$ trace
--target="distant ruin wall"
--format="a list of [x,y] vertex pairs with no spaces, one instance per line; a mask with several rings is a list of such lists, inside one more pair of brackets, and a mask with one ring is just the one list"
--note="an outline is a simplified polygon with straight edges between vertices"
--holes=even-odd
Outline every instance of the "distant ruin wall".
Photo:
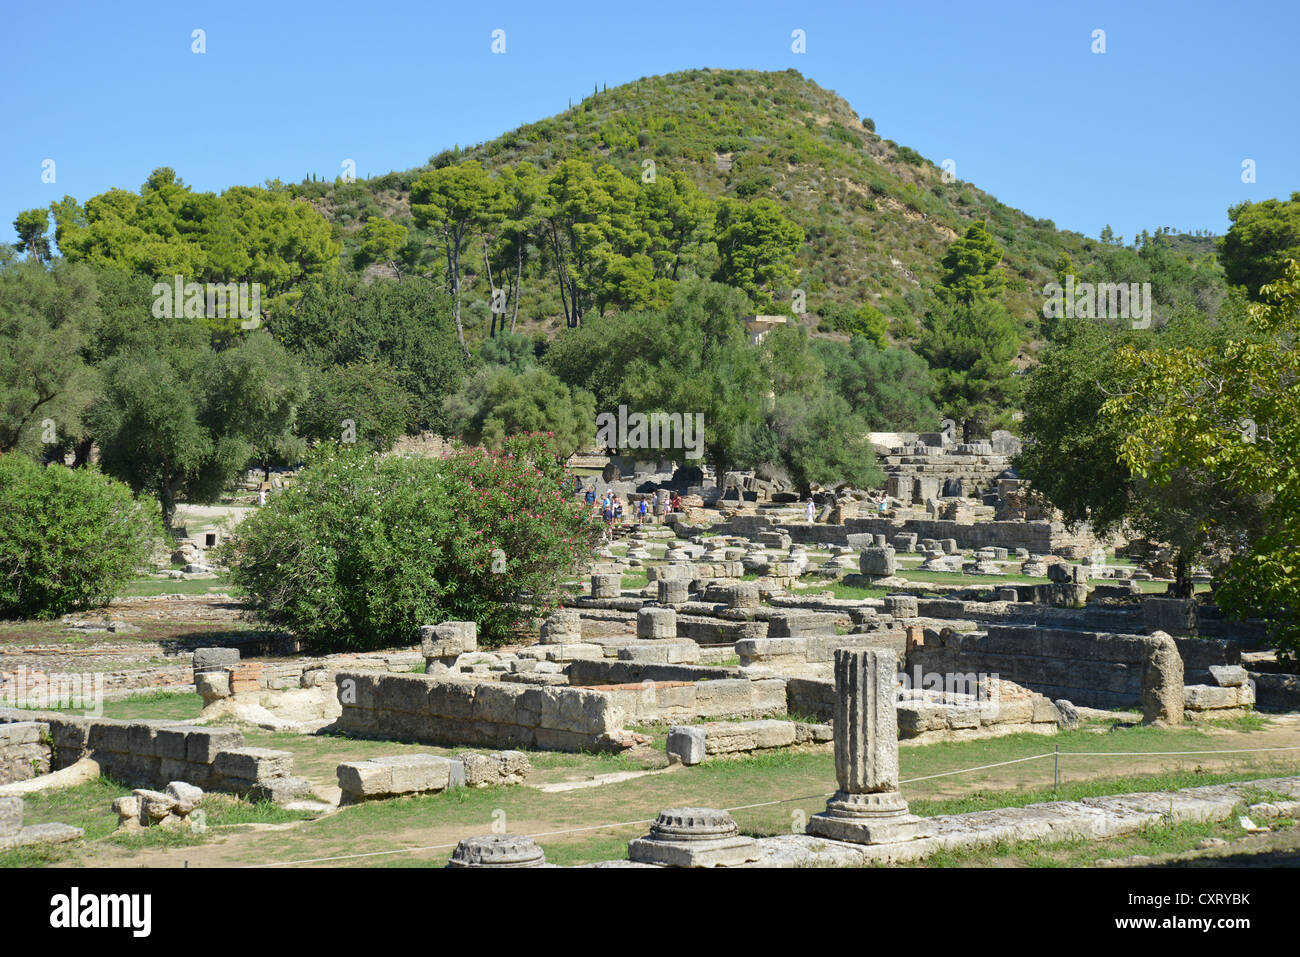
[[574,751],[611,749],[622,732],[624,713],[607,694],[578,688],[539,686],[416,675],[389,674],[364,671],[344,671],[335,675],[342,712],[336,727],[353,734],[436,744]]
[[988,522],[966,523],[937,519],[911,519],[901,522],[877,518],[849,518],[842,525],[774,524],[765,516],[737,515],[724,525],[713,526],[714,530],[727,534],[755,537],[760,531],[780,531],[789,535],[793,541],[803,544],[846,545],[849,534],[882,534],[891,538],[898,533],[915,533],[919,539],[955,539],[960,549],[974,549],[993,546],[1027,549],[1031,554],[1051,554],[1056,548],[1075,547],[1091,548],[1096,541],[1085,528],[1071,533],[1060,523],[1043,521],[1023,522]]
[[[927,641],[908,652],[907,669],[920,667],[922,672],[994,674],[1054,699],[1065,698],[1079,705],[1101,708],[1129,708],[1141,705],[1143,663],[1152,639],[1141,635],[1105,634],[1021,626],[990,626],[987,634],[952,634]],[[1193,638],[1175,640],[1184,663],[1184,672],[1188,683],[1199,683],[1211,664],[1238,664],[1241,653],[1232,643]]]

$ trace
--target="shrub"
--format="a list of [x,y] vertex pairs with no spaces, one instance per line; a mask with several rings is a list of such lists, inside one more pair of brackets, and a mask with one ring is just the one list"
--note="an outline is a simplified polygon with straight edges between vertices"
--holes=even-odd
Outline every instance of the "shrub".
[[106,604],[140,565],[146,563],[162,532],[158,502],[148,498],[136,500],[127,486],[93,469],[68,469],[61,465],[43,467],[23,456],[11,454],[0,457],[0,615],[50,619],[69,611]]
[[328,445],[317,450],[295,484],[243,521],[221,552],[235,583],[245,590],[252,605],[269,621],[292,632],[316,650],[362,650],[412,644],[418,626],[450,620],[476,620],[483,646],[501,645],[527,616],[544,614],[570,594],[565,582],[579,572],[600,532],[584,505],[573,496],[552,436],[535,434],[508,438],[498,452],[471,447],[440,458],[376,456],[359,449]]

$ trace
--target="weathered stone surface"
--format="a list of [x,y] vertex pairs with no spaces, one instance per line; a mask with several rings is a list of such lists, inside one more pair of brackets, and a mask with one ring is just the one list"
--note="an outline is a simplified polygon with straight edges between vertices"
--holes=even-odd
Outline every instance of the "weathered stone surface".
[[581,641],[581,616],[577,610],[569,609],[560,609],[552,613],[542,624],[540,630],[540,638],[543,643],[568,642]]
[[239,663],[242,657],[238,648],[212,647],[198,648],[192,653],[193,669],[196,674],[202,671],[227,669]]
[[453,660],[459,655],[477,650],[477,626],[476,622],[456,621],[449,621],[438,624],[421,626],[419,630],[421,652],[427,663],[439,660]]
[[21,830],[23,825],[24,803],[22,798],[14,796],[0,796],[0,836],[16,834]]
[[516,835],[494,835],[465,838],[458,843],[447,866],[454,869],[489,867],[539,867],[545,865],[544,851],[530,838]]
[[628,856],[631,861],[674,867],[721,867],[742,865],[759,859],[758,847],[754,839],[740,836],[736,823],[726,812],[705,808],[674,808],[661,811],[647,836],[631,841],[628,847]]
[[622,576],[617,573],[604,573],[591,575],[591,597],[603,599],[618,598],[621,594],[621,586]]
[[1249,674],[1244,667],[1237,665],[1212,665],[1207,669],[1218,686],[1223,687],[1239,687],[1245,685],[1249,679]]
[[923,821],[908,813],[907,804],[898,790],[898,732],[896,710],[896,658],[892,653],[870,649],[837,649],[835,657],[836,710],[833,725],[838,791],[827,803],[827,810],[810,818],[808,832],[825,838],[868,844],[910,840],[928,835]]
[[637,634],[638,638],[655,639],[675,638],[677,634],[677,617],[675,609],[664,607],[642,607],[637,614]]
[[1197,601],[1193,599],[1181,599],[1152,596],[1142,598],[1142,607],[1144,622],[1148,631],[1152,633],[1161,632],[1179,636],[1196,634],[1198,625]]
[[222,670],[218,671],[196,672],[194,676],[195,691],[203,698],[205,704],[231,696],[231,685],[229,672]]
[[876,577],[886,577],[893,576],[896,572],[895,551],[891,546],[866,548],[862,551],[859,562],[860,574]]
[[1179,725],[1183,722],[1184,702],[1184,673],[1183,662],[1173,638],[1162,632],[1157,632],[1148,639],[1142,665],[1142,683],[1141,696],[1144,724],[1156,724]]
[[660,578],[657,583],[658,595],[658,602],[662,606],[686,604],[689,598],[689,580],[681,579],[666,579]]
[[706,740],[704,727],[699,726],[674,726],[669,729],[666,741],[666,752],[670,762],[675,760],[687,766],[699,764],[704,760],[706,751]]
[[891,595],[884,598],[884,613],[895,618],[914,618],[918,616],[918,601],[915,596]]
[[289,775],[293,769],[293,756],[292,752],[258,748],[243,748],[220,751],[213,762],[215,771],[221,776],[242,779],[247,781],[258,782]]

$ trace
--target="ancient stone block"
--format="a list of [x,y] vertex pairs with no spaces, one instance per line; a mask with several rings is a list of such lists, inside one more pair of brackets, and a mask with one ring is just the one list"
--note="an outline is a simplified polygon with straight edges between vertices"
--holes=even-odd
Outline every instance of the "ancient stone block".
[[918,601],[915,596],[907,595],[889,595],[884,600],[884,609],[885,613],[895,618],[914,618],[918,616]]
[[674,726],[669,729],[666,742],[666,752],[670,761],[676,760],[687,766],[699,764],[704,760],[706,743],[704,728],[697,726]]
[[725,812],[704,808],[675,808],[661,811],[647,836],[630,842],[628,852],[629,860],[672,867],[712,867],[741,865],[759,859],[758,845],[753,839],[741,836],[733,819]]
[[618,598],[621,594],[621,574],[592,574],[591,579],[591,597],[602,599]]
[[192,657],[193,669],[196,674],[204,671],[215,670],[226,670],[239,663],[242,657],[238,648],[211,647],[195,649]]
[[677,617],[674,609],[663,607],[644,607],[638,610],[637,619],[637,634],[639,638],[654,639],[676,638],[677,634]]
[[896,573],[895,551],[891,546],[865,548],[860,557],[859,567],[861,574],[876,577],[885,577],[892,576]]
[[242,748],[220,751],[213,762],[215,771],[224,777],[229,777],[258,782],[289,775],[293,769],[293,754],[289,752],[259,748]]
[[658,601],[661,606],[682,604],[688,601],[689,595],[689,584],[688,580],[672,579],[660,579],[657,584],[658,590]]
[[1141,666],[1141,696],[1144,724],[1162,724],[1177,725],[1182,723],[1184,707],[1183,662],[1173,638],[1164,632],[1157,632],[1145,641]]
[[1249,679],[1249,674],[1245,668],[1238,665],[1211,665],[1208,669],[1216,684],[1221,687],[1239,687],[1245,685]]

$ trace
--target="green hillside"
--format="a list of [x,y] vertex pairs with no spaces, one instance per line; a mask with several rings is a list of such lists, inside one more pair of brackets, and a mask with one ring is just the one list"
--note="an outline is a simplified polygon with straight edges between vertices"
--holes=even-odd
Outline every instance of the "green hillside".
[[[382,215],[411,228],[402,268],[437,276],[442,269],[433,235],[417,230],[411,214],[410,187],[424,170],[474,159],[493,172],[526,160],[545,172],[575,155],[612,165],[637,180],[650,159],[660,177],[680,169],[707,195],[749,200],[768,196],[805,231],[807,237],[798,254],[799,282],[814,320],[831,302],[848,308],[870,303],[890,319],[892,337],[905,336],[925,312],[925,293],[937,280],[944,248],[975,220],[983,220],[1006,251],[1007,306],[1034,337],[1042,290],[1063,251],[1080,271],[1107,251],[1103,244],[1012,209],[967,181],[945,182],[944,171],[909,148],[882,137],[845,100],[793,71],[695,70],[641,80],[592,95],[565,112],[506,133],[489,142],[432,156],[429,166],[350,183],[302,182],[293,191],[308,197],[341,231],[347,263],[359,244],[358,234],[365,220]],[[521,290],[520,331],[553,330],[563,325],[563,311],[552,282],[538,282]],[[488,312],[481,254],[464,262],[467,304],[477,296],[479,319]],[[1187,255],[1210,253],[1212,239],[1185,244]]]

